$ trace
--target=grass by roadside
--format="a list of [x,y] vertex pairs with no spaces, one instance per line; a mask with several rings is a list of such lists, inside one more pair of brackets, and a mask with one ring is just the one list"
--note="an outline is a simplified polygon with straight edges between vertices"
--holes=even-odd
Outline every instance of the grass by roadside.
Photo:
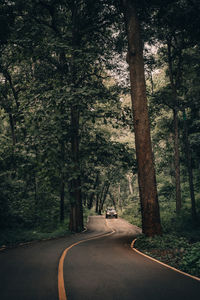
[[185,237],[176,235],[175,232],[171,234],[165,234],[162,236],[157,236],[153,238],[148,238],[143,235],[139,236],[135,244],[135,247],[142,252],[169,265],[190,274],[195,276],[200,277],[200,242],[195,242],[191,243],[191,241]]
[[[21,227],[17,226],[12,228],[1,230],[0,231],[0,249],[2,248],[9,247],[13,247],[18,245],[22,243],[26,243],[30,242],[56,238],[63,237],[63,236],[71,234],[69,230],[69,218],[66,218],[62,225],[60,224],[52,228],[48,228],[48,226],[44,227],[28,229]],[[95,212],[91,211],[87,210],[89,209],[84,208],[84,215],[83,213],[84,224],[86,225],[89,215],[95,215]]]
[[68,231],[68,226],[65,222],[63,225],[59,225],[58,227],[53,230],[48,230],[34,229],[16,228],[8,229],[0,231],[0,248],[9,247],[13,247],[18,245],[22,243],[25,243],[34,241],[38,241],[48,239],[61,237],[71,233]]
[[[175,212],[175,202],[169,203],[163,202],[160,206],[161,217],[163,232],[162,236],[157,236],[153,238],[149,238],[142,235],[138,237],[135,246],[138,250],[173,267],[195,276],[200,277],[200,221],[195,224],[192,222],[190,210],[184,209],[178,217]],[[133,224],[141,227],[141,216],[139,203],[133,203],[121,212],[120,216]]]

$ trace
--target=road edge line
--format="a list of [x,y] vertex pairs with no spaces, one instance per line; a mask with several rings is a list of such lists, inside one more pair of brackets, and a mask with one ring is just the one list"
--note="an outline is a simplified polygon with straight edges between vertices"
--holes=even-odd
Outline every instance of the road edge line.
[[96,236],[79,241],[71,245],[64,250],[59,261],[58,272],[58,292],[59,300],[67,300],[66,291],[64,282],[64,278],[63,274],[64,274],[63,270],[64,262],[66,256],[69,250],[75,246],[84,242],[89,241],[91,240],[100,238],[111,235],[116,232],[113,229],[112,232],[110,232]]
[[178,269],[176,269],[176,268],[162,262],[146,254],[145,254],[137,249],[134,247],[136,246],[134,246],[137,239],[134,239],[131,244],[130,246],[132,250],[141,255],[145,257],[162,265],[163,266],[164,266],[181,274],[191,278],[195,280],[200,281],[200,278],[189,274]]

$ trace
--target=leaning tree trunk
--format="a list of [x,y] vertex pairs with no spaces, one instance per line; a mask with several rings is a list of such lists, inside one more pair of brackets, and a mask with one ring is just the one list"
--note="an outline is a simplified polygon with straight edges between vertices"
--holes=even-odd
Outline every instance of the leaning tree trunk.
[[129,0],[122,0],[128,39],[128,46],[127,61],[129,65],[130,72],[131,92],[135,135],[136,153],[138,165],[138,177],[140,196],[142,216],[142,225],[143,233],[149,236],[161,234],[161,229],[160,216],[157,192],[156,180],[150,134],[150,128],[147,105],[146,88],[145,83],[144,68],[142,42],[140,35],[139,23],[133,1]]

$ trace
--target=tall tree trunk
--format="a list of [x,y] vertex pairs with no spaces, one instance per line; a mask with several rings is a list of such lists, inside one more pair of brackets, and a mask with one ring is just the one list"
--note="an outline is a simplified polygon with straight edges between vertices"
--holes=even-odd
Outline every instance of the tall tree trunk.
[[140,33],[139,23],[133,1],[129,0],[122,0],[123,5],[128,41],[128,46],[127,61],[129,65],[130,72],[131,92],[135,135],[136,153],[138,165],[138,178],[140,195],[142,218],[142,225],[143,233],[149,236],[161,234],[161,229],[160,216],[157,192],[156,180],[150,134],[150,129],[148,113],[145,80],[144,72],[143,51],[142,43]]
[[122,209],[121,196],[121,186],[119,183],[118,190],[118,204],[121,211]]
[[36,171],[35,170],[34,177],[34,223],[35,227],[39,224],[37,224],[38,222],[38,194],[37,196],[38,192],[37,179],[36,175]]
[[107,197],[110,185],[110,184],[108,181],[105,185],[104,191],[102,199],[102,201],[100,202],[99,211],[100,216],[103,209],[103,207]]
[[95,212],[98,214],[99,200],[99,192],[96,196],[96,205]]
[[[63,223],[64,221],[65,216],[64,213],[64,208],[65,190],[65,173],[64,169],[65,155],[65,145],[63,137],[62,138],[60,141],[60,145],[61,159],[61,167],[60,172],[61,176],[60,181],[60,223]],[[61,114],[65,111],[63,105],[61,105]],[[64,130],[64,124],[62,124],[62,130]]]
[[[70,222],[69,227],[71,231],[76,232],[80,232],[83,228],[83,210],[82,206],[81,183],[80,173],[79,152],[79,108],[77,103],[73,103],[71,106],[71,144],[72,162],[73,166],[72,175],[73,179],[70,182],[70,193],[71,203]],[[71,71],[71,82],[74,87],[74,91],[77,87],[77,81],[78,69],[76,60],[77,52],[79,48],[80,39],[79,38],[79,32],[78,5],[77,1],[72,1],[70,5],[71,6],[72,20],[72,46],[73,52],[72,50],[71,67],[70,65]]]
[[174,100],[173,116],[174,130],[174,157],[175,173],[176,193],[176,212],[179,213],[181,209],[182,203],[181,195],[180,176],[180,156],[179,149],[178,120],[178,99],[176,87],[174,78],[173,73],[172,57],[171,48],[172,48],[171,41],[169,38],[167,42],[168,58],[169,78]]
[[71,138],[71,145],[72,161],[73,167],[72,174],[73,178],[70,183],[70,198],[71,207],[70,218],[70,222],[69,227],[71,231],[76,232],[80,232],[83,228],[83,211],[82,207],[81,186],[80,172],[79,163],[79,113],[77,107],[72,107],[71,112],[71,131],[72,129]]
[[98,201],[98,214],[101,215],[101,210],[103,199],[104,194],[105,192],[106,186],[106,182],[104,182],[103,187],[102,187],[100,195]]
[[195,197],[194,190],[193,177],[192,162],[190,145],[188,135],[188,131],[187,120],[185,111],[185,109],[183,113],[184,125],[184,132],[185,140],[184,138],[185,144],[186,153],[187,165],[189,181],[190,195],[191,199],[192,217],[193,221],[195,222],[197,218],[196,207]]
[[65,190],[65,185],[63,175],[61,179],[60,195],[60,223],[63,223],[64,219],[64,206]]
[[173,109],[173,113],[174,131],[174,157],[175,173],[176,191],[176,212],[179,213],[181,209],[182,202],[181,195],[180,176],[180,159],[179,146],[178,127],[178,121],[177,110],[175,109]]

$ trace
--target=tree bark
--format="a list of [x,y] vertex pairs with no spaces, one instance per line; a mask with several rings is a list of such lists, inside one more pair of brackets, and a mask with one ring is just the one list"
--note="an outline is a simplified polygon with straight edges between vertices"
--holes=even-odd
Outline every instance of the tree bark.
[[140,197],[142,217],[142,225],[143,233],[148,236],[152,236],[161,234],[161,229],[160,216],[157,192],[156,180],[150,134],[150,128],[147,105],[146,89],[144,72],[143,51],[140,33],[139,23],[133,1],[129,0],[122,0],[128,40],[128,46],[127,61],[129,65],[130,72],[131,92],[134,126],[135,134],[136,154],[138,165],[138,177]]
[[[72,165],[73,165],[72,170],[72,175],[73,179],[70,182],[70,195],[71,201],[70,199],[71,204],[70,221],[69,227],[71,231],[76,232],[80,232],[83,228],[83,210],[82,206],[81,183],[80,171],[79,154],[79,108],[77,103],[71,103],[71,143]],[[78,5],[77,1],[72,1],[71,5],[72,21],[72,46],[73,52],[72,50],[71,67],[71,82],[75,90],[77,86],[78,70],[76,63],[76,54],[79,47],[80,40],[79,39],[79,28],[78,9]]]

